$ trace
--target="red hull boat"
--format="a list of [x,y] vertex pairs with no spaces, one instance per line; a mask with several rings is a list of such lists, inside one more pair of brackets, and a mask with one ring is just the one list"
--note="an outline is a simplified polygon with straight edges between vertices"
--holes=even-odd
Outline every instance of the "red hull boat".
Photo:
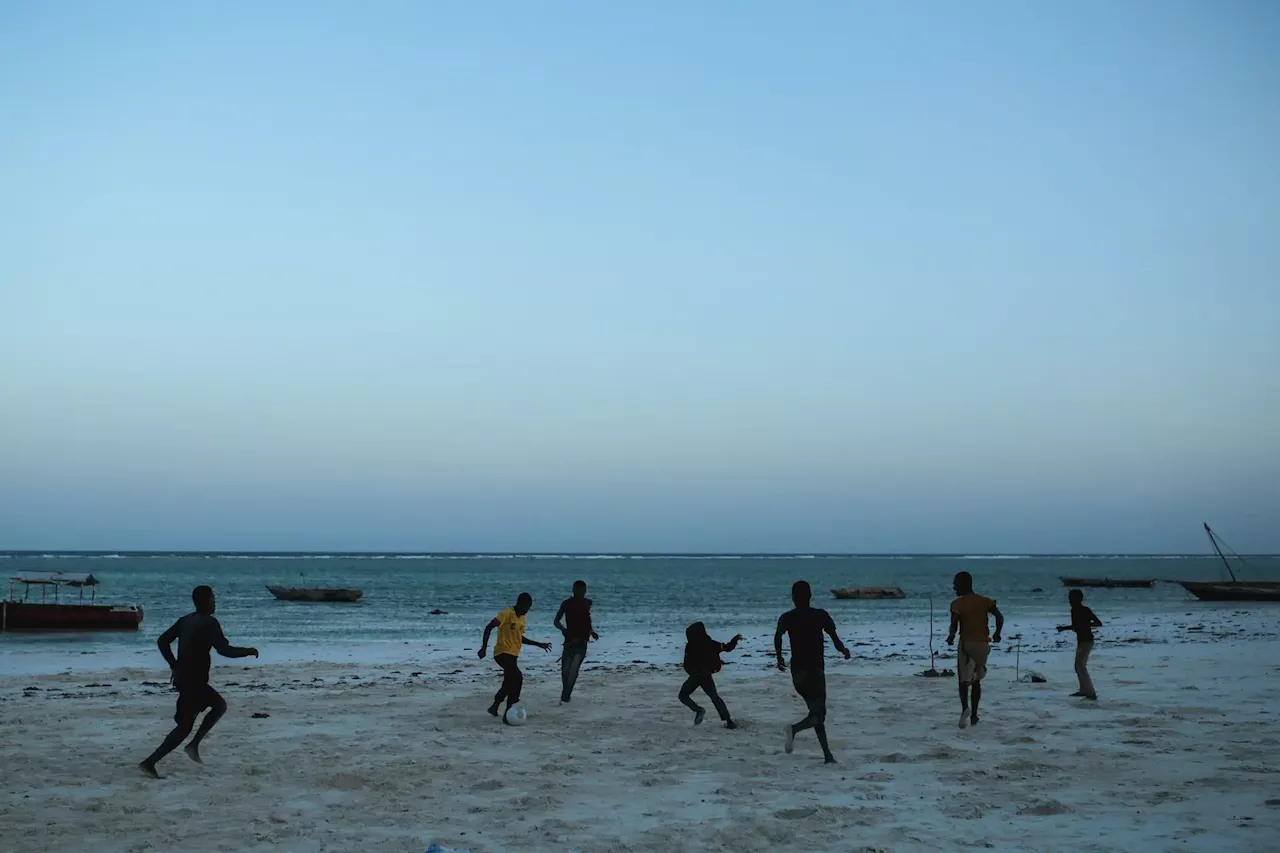
[[[10,599],[0,602],[0,631],[71,631],[138,630],[144,615],[141,606],[96,604],[96,586],[100,582],[90,574],[78,575],[51,572],[47,573],[24,573],[11,578]],[[72,604],[59,601],[62,587],[80,588],[80,599]],[[13,595],[13,585],[19,583],[25,586],[24,597],[20,599]],[[32,586],[41,588],[41,602],[30,601]],[[83,589],[89,586],[92,591],[90,603],[83,602]],[[48,602],[48,590],[52,588],[54,601]]]

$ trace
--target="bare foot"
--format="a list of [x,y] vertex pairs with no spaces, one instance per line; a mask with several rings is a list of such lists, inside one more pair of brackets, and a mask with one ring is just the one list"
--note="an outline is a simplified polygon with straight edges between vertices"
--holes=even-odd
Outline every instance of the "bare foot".
[[196,744],[190,744],[185,747],[184,751],[191,760],[197,763],[203,763]]
[[153,763],[144,759],[138,766],[141,771],[148,776],[155,779],[163,778],[158,773]]
[[836,759],[833,755],[827,755],[824,759],[824,764],[834,764],[838,763]]

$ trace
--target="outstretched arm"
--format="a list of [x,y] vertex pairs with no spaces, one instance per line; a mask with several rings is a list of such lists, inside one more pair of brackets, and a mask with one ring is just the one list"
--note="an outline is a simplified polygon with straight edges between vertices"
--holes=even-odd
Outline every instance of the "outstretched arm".
[[540,642],[526,637],[522,637],[522,644],[533,646],[543,649],[545,651],[550,651],[552,648],[552,644],[547,642]]
[[235,647],[230,645],[219,624],[215,626],[215,634],[213,638],[212,647],[221,655],[229,658],[258,657],[258,649],[250,647]]
[[500,625],[499,620],[494,618],[487,625],[484,630],[481,650],[479,650],[478,657],[482,659],[486,656],[489,640],[492,630]]
[[993,606],[991,612],[994,616],[997,624],[991,641],[998,643],[1000,642],[1004,623],[1004,618],[999,608]]
[[737,634],[727,643],[721,645],[722,651],[729,652],[734,651],[739,641],[743,639],[742,635]]
[[949,631],[946,640],[949,645],[954,643],[955,637],[959,627],[959,614],[953,611],[952,611]]
[[781,671],[786,671],[786,665],[783,657],[782,646],[784,631],[783,621],[780,617],[776,630],[774,640],[774,644],[777,668]]

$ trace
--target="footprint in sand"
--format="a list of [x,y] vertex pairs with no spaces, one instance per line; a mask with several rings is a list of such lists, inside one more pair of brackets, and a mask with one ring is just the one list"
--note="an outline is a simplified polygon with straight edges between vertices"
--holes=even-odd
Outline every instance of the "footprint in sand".
[[944,745],[939,745],[933,749],[919,754],[917,760],[925,761],[930,760],[953,760],[962,757],[964,753],[950,748]]
[[774,816],[783,820],[802,820],[811,817],[817,813],[818,809],[814,807],[798,808],[780,810],[775,812]]
[[367,787],[367,781],[358,775],[349,773],[338,773],[328,777],[326,781],[329,787],[340,790],[358,790]]

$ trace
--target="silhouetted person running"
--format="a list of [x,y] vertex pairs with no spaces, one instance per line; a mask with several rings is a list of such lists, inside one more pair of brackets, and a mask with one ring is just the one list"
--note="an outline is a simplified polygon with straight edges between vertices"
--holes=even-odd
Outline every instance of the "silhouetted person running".
[[507,704],[502,720],[506,723],[506,711],[519,702],[523,683],[523,676],[518,666],[518,656],[523,645],[532,645],[547,651],[551,650],[551,644],[528,639],[524,637],[526,626],[526,614],[531,609],[533,601],[532,596],[526,592],[521,592],[514,606],[502,610],[485,628],[479,656],[482,660],[486,655],[491,632],[497,627],[498,638],[494,648],[494,660],[502,669],[504,674],[502,684],[487,712],[497,717],[501,703],[505,700]]
[[1069,592],[1069,601],[1071,608],[1071,624],[1057,626],[1057,632],[1070,631],[1076,632],[1078,642],[1075,659],[1075,671],[1078,677],[1079,689],[1071,697],[1080,697],[1096,701],[1097,696],[1087,665],[1094,643],[1093,628],[1102,626],[1101,622],[1091,609],[1083,604],[1084,595],[1080,589],[1074,589]]
[[785,729],[785,751],[789,754],[793,752],[795,735],[809,728],[814,728],[827,764],[836,761],[829,748],[825,727],[826,705],[826,690],[824,657],[825,649],[824,632],[830,636],[834,647],[848,660],[852,654],[839,638],[832,617],[824,610],[810,607],[811,587],[806,581],[797,581],[792,588],[792,598],[796,608],[782,615],[778,623],[775,635],[775,649],[778,670],[786,672],[782,648],[783,635],[787,634],[790,639],[792,678],[794,689],[804,700],[809,712],[803,720]]
[[579,579],[572,586],[573,597],[563,601],[553,621],[554,626],[562,632],[564,643],[561,660],[562,693],[561,703],[570,703],[572,693],[587,650],[588,641],[600,639],[593,629],[591,610],[592,601],[586,597],[587,584]]
[[[959,725],[962,729],[971,724],[975,725],[979,722],[978,709],[981,696],[981,682],[986,673],[991,642],[1000,642],[1004,618],[993,599],[974,593],[972,576],[967,572],[959,572],[954,576],[953,587],[958,597],[951,604],[951,621],[947,643],[953,643],[958,629],[960,638],[957,648],[957,671],[962,709]],[[988,635],[988,613],[994,615],[996,622],[994,635]]]
[[[191,732],[198,714],[209,709],[198,731],[184,750],[191,760],[202,763],[198,746],[228,708],[225,701],[210,685],[211,649],[228,658],[258,657],[257,648],[230,646],[214,614],[216,607],[215,594],[210,586],[199,586],[191,593],[196,611],[181,618],[159,637],[157,643],[161,652],[171,669],[171,682],[179,691],[175,716],[176,726],[157,749],[138,766],[152,778],[160,778],[155,765],[179,745]],[[178,642],[178,656],[174,657],[171,646],[176,638]]]
[[684,655],[684,668],[688,676],[679,693],[679,700],[695,713],[694,725],[701,725],[707,712],[691,698],[692,693],[699,688],[710,698],[720,718],[728,729],[737,729],[724,702],[717,692],[713,676],[722,669],[721,653],[733,651],[742,637],[736,634],[728,643],[720,643],[709,636],[703,622],[696,622],[686,629],[687,644]]

